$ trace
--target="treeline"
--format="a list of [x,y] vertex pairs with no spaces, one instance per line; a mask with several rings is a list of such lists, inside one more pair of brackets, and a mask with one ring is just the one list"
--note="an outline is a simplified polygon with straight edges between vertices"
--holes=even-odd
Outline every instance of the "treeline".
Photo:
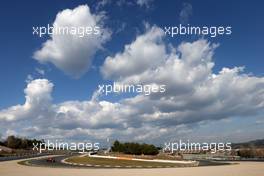
[[5,139],[7,140],[1,141],[0,145],[1,145],[14,149],[32,149],[34,147],[33,143],[35,144],[40,143],[38,144],[43,143],[44,143],[44,140],[29,139],[16,137],[12,135],[13,136],[9,136]]
[[264,149],[240,149],[237,153],[238,156],[245,158],[264,158]]
[[142,155],[142,154],[147,155],[155,155],[159,153],[159,152],[158,148],[153,145],[148,144],[130,143],[122,143],[117,140],[112,144],[111,151],[115,152],[119,152],[127,154]]
[[250,141],[248,142],[240,143],[236,143],[232,144],[232,148],[235,149],[251,148],[264,148],[264,139],[259,139],[257,140]]

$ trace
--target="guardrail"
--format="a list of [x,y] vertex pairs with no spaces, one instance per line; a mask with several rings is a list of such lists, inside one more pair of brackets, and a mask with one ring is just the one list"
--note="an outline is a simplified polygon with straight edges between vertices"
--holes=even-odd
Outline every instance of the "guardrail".
[[0,162],[3,161],[8,161],[13,160],[24,159],[37,157],[41,156],[50,155],[50,153],[44,153],[38,154],[40,153],[36,153],[34,154],[30,154],[14,155],[2,157],[0,157]]
[[98,158],[116,159],[131,160],[138,161],[153,162],[166,163],[170,163],[185,164],[189,164],[198,165],[198,162],[197,161],[187,160],[170,160],[154,159],[149,160],[147,159],[143,159],[133,158],[123,157],[109,156],[93,155],[89,155],[89,157]]

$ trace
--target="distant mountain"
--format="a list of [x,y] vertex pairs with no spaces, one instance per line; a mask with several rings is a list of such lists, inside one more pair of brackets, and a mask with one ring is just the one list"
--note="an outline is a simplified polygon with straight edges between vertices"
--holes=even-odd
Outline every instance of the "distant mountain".
[[248,142],[238,143],[233,143],[232,146],[233,149],[244,148],[264,148],[264,139],[259,139],[257,140],[253,140]]

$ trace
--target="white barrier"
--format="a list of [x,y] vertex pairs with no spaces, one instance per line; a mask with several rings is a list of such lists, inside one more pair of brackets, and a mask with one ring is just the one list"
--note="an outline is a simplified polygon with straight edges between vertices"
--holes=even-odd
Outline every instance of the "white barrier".
[[133,158],[119,157],[113,156],[109,156],[93,155],[87,155],[90,157],[98,158],[113,159],[124,159],[136,161],[154,162],[165,163],[170,163],[185,164],[194,164],[198,162],[196,161],[189,161],[183,160],[185,161],[173,160],[169,160],[155,159],[151,160],[145,159]]

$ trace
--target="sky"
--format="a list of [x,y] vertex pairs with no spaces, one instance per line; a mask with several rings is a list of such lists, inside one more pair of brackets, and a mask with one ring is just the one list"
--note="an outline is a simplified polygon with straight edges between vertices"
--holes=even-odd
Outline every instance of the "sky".
[[[176,1],[139,0],[127,1],[122,0],[82,1],[47,1],[40,3],[33,1],[22,2],[23,1],[1,1],[0,10],[1,27],[0,78],[0,133],[2,138],[11,135],[43,139],[60,139],[72,141],[118,139],[125,141],[135,141],[159,144],[169,141],[183,139],[197,141],[224,141],[239,142],[263,138],[264,130],[263,108],[264,104],[263,42],[264,38],[263,7],[264,3],[260,1],[243,1],[238,3],[234,1]],[[112,84],[116,82],[126,84],[165,84],[167,90],[163,93],[154,93],[147,95],[140,93],[113,93],[106,95],[98,92],[98,85]],[[194,26],[231,26],[232,34],[213,37],[207,35],[179,35],[172,37],[165,33],[165,27],[179,26],[180,24]],[[55,24],[59,26],[100,26],[100,35],[79,36],[47,34],[42,37],[33,34],[33,28]]]

